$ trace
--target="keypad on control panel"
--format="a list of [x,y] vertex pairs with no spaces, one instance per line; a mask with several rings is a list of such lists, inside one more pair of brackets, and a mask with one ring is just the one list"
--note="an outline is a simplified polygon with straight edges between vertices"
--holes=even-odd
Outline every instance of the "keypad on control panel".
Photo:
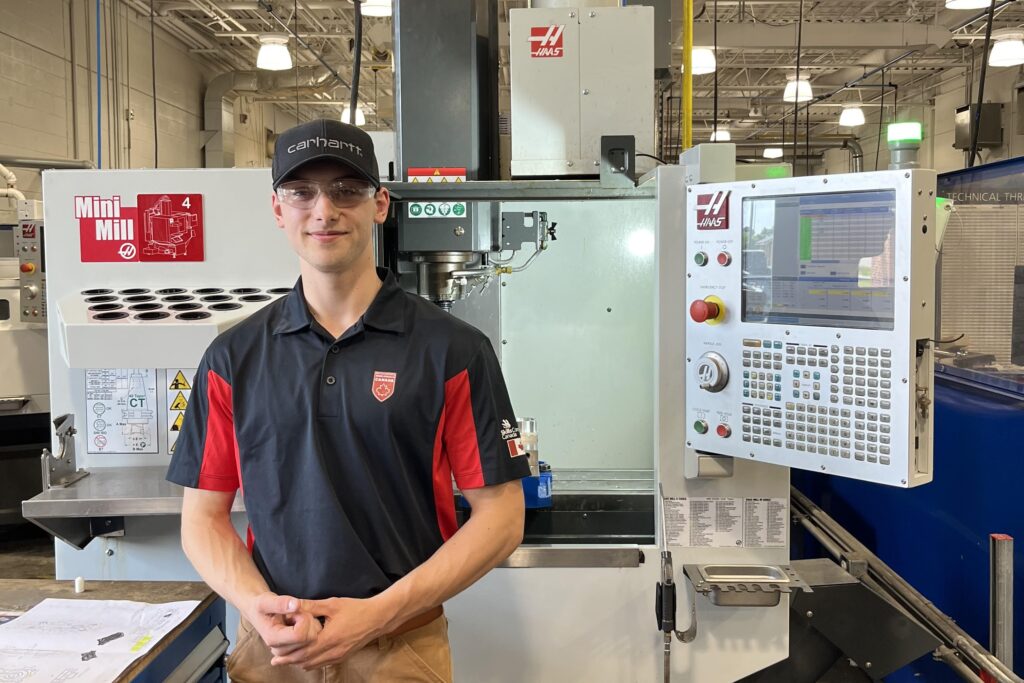
[[891,464],[892,350],[887,348],[831,345],[803,345],[772,340],[744,339],[742,354],[743,378],[742,437],[744,442],[785,448],[792,451],[886,465]]

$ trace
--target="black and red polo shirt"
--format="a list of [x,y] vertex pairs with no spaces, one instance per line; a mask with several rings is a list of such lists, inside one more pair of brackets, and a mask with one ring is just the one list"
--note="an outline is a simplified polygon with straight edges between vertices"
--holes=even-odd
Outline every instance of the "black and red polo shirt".
[[495,354],[486,335],[423,299],[402,290],[390,272],[378,270],[384,284],[363,317],[337,340],[315,321],[306,304],[300,280],[292,291],[218,337],[203,356],[167,478],[181,486],[222,491],[242,490],[250,526],[248,544],[257,565],[273,592],[304,598],[375,596],[429,558],[457,529],[451,478],[462,490],[502,483],[529,475],[509,397]]

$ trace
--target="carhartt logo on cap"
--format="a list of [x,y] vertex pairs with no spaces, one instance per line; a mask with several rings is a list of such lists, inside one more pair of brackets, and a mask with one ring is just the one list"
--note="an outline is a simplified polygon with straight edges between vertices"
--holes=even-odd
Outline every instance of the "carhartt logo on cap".
[[347,142],[321,137],[301,141],[288,147],[286,151],[290,154],[312,148],[335,149],[352,151],[362,157],[363,152],[360,146]]

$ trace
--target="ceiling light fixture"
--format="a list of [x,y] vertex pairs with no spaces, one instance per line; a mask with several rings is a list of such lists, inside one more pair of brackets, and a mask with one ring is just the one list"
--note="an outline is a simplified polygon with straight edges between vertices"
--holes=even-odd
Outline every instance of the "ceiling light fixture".
[[712,142],[729,142],[731,139],[731,135],[729,131],[724,129],[713,131],[710,140]]
[[782,158],[783,154],[783,149],[780,147],[768,147],[763,150],[763,158],[768,159],[775,159]]
[[961,10],[984,9],[988,8],[990,4],[990,0],[945,0],[945,5],[946,9],[957,10]]
[[995,42],[988,57],[988,65],[995,67],[1009,67],[1024,64],[1024,30],[1013,28],[994,30],[991,37]]
[[865,117],[863,111],[860,106],[856,105],[844,106],[839,119],[839,125],[845,127],[857,127],[865,124]]
[[[366,124],[366,119],[362,108],[357,106],[356,110],[355,123],[356,126],[362,126]],[[346,106],[343,111],[340,120],[344,123],[351,123],[351,114],[350,107]]]
[[[713,50],[706,47],[696,47],[692,49],[691,56],[693,75],[700,75],[709,74],[715,72],[717,67],[717,61]],[[685,67],[681,67],[681,72],[685,72]]]
[[813,94],[811,86],[808,79],[804,77],[795,80],[791,75],[786,85],[783,96],[783,101],[801,103],[809,101],[813,99]]
[[391,0],[362,0],[361,12],[364,16],[385,17],[392,16],[392,4]]
[[260,47],[257,57],[257,68],[268,70],[286,70],[292,68],[292,59],[288,47],[288,35],[279,33],[266,33],[259,36]]

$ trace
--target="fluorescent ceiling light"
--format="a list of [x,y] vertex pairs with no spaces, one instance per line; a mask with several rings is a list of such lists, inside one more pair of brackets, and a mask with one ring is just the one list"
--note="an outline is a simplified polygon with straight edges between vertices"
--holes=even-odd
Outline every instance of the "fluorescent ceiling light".
[[769,147],[764,149],[763,154],[763,158],[770,159],[775,159],[782,158],[783,154],[782,148],[778,147]]
[[920,142],[922,139],[922,124],[919,122],[890,123],[887,128],[887,140],[889,143],[902,142]]
[[361,13],[366,16],[383,17],[392,16],[392,4],[391,0],[363,0],[361,7]]
[[1024,64],[1024,30],[1011,28],[995,30],[992,34],[992,38],[995,42],[988,57],[988,66],[999,67],[1008,67]]
[[[691,55],[693,74],[698,75],[713,73],[717,67],[717,63],[714,51],[712,49],[704,47],[696,47],[692,49]],[[686,71],[684,66],[682,72]]]
[[[365,115],[361,107],[357,106],[356,110],[355,125],[358,126],[362,126],[366,124],[366,120]],[[340,120],[344,123],[351,123],[351,116],[350,107],[346,106],[344,109]]]
[[989,0],[945,0],[945,5],[946,9],[959,10],[984,9],[990,6]]
[[727,142],[731,140],[731,135],[729,131],[723,129],[714,131],[711,136],[711,142]]
[[260,47],[257,58],[257,68],[268,70],[286,70],[292,68],[292,59],[288,49],[288,38],[286,34],[269,33],[259,35]]
[[792,102],[801,103],[809,101],[813,98],[812,88],[809,82],[806,78],[802,78],[795,80],[791,78],[787,83],[784,91],[783,98],[784,102]]
[[839,125],[846,127],[857,127],[865,124],[865,117],[862,109],[858,106],[845,106],[840,116]]

